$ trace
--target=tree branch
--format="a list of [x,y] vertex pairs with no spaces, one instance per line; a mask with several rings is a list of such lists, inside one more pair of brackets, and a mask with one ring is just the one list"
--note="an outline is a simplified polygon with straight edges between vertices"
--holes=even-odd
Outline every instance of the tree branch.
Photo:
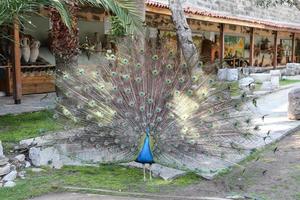
[[194,43],[193,42],[192,36],[192,32],[187,22],[187,20],[180,0],[169,0],[169,6],[172,13],[172,19],[175,26],[176,31],[178,40],[183,53],[183,55],[186,61],[187,65],[191,67],[191,68],[198,67],[199,60],[199,56],[198,51]]

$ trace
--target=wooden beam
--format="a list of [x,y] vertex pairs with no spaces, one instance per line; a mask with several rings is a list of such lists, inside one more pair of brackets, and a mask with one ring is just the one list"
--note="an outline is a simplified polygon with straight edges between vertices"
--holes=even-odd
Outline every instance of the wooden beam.
[[277,63],[278,49],[278,44],[277,46],[278,40],[278,32],[276,31],[274,31],[274,55],[273,66],[274,70],[277,66],[279,64]]
[[220,48],[219,52],[220,50],[219,54],[220,64],[222,65],[224,61],[224,24],[220,24]]
[[292,33],[292,56],[291,60],[293,63],[296,62],[295,49],[295,33]]
[[254,29],[255,28],[251,28],[250,33],[250,50],[249,65],[252,67],[254,64],[254,56],[255,44]]
[[21,102],[22,91],[21,74],[21,64],[20,59],[21,55],[20,50],[20,37],[19,22],[16,20],[15,19],[13,26],[13,69],[13,85],[14,91],[13,93],[15,104],[20,104]]

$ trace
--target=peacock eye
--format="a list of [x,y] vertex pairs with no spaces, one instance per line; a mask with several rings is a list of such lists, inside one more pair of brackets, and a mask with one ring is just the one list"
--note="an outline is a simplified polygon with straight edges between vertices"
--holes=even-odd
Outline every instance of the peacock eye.
[[152,60],[157,61],[159,59],[158,55],[153,55],[152,58]]
[[193,95],[193,91],[189,89],[187,92],[188,97],[189,96],[192,96]]
[[132,101],[130,101],[129,104],[130,107],[133,107],[135,103]]
[[204,67],[202,66],[204,65],[202,61],[199,61],[198,66],[200,68]]
[[140,106],[140,111],[143,112],[145,111],[145,106]]
[[78,68],[78,74],[80,75],[84,75],[85,73],[84,69],[80,68],[79,70]]
[[185,81],[184,77],[180,77],[182,78],[179,78],[179,82],[182,83],[186,82]]
[[118,90],[117,86],[113,86],[112,90],[114,91],[112,92],[116,92]]
[[187,64],[185,63],[184,63],[180,66],[183,68],[187,68]]
[[158,70],[153,70],[152,73],[154,76],[158,75]]
[[163,110],[159,107],[157,107],[155,111],[157,113],[159,113]]
[[91,107],[95,107],[96,106],[96,102],[93,100],[92,100],[87,104]]
[[172,104],[171,103],[167,103],[166,106],[167,109],[171,109],[172,108]]
[[120,104],[124,101],[123,100],[122,98],[118,98],[117,101],[118,104]]
[[127,74],[122,76],[124,80],[128,81],[130,79],[130,75]]
[[105,86],[104,85],[100,85],[99,88],[100,90],[104,90],[105,88]]
[[69,75],[66,73],[63,74],[63,79],[65,80],[69,79]]
[[152,117],[152,113],[147,113],[147,118],[151,118]]
[[138,77],[134,80],[138,83],[140,83],[142,80],[142,78]]
[[139,63],[138,63],[134,66],[138,69],[139,69],[143,66]]
[[144,97],[145,96],[145,92],[141,91],[140,90],[139,95],[140,97]]
[[198,80],[197,76],[192,76],[192,81],[195,82]]
[[154,99],[151,98],[147,99],[147,103],[150,104],[154,103],[153,102],[153,100]]
[[171,70],[172,68],[173,70],[173,65],[172,64],[168,64],[166,65],[167,69]]
[[111,72],[112,77],[115,77],[119,74],[117,72]]
[[121,60],[121,63],[125,65],[129,63],[128,59],[125,58]]
[[161,122],[162,121],[162,117],[157,117],[157,122]]
[[89,113],[86,117],[86,120],[91,120],[92,118],[92,117]]
[[166,81],[166,85],[167,83],[168,85],[172,83],[172,80],[170,79],[166,79],[165,83]]
[[58,119],[59,115],[58,114],[54,114],[53,117],[53,119]]
[[131,89],[129,88],[127,88],[124,90],[126,94],[130,94],[131,93]]
[[144,49],[140,49],[140,54],[144,54],[145,53]]
[[180,95],[180,91],[176,90],[175,93],[176,96],[179,96]]

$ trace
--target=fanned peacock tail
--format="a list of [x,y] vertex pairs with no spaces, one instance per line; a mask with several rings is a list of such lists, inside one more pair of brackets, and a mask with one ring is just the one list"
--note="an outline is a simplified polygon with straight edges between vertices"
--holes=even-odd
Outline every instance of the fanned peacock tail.
[[230,98],[230,84],[217,82],[214,75],[209,75],[202,72],[200,63],[198,69],[191,69],[180,57],[177,51],[166,49],[139,48],[134,42],[124,45],[116,54],[108,52],[100,65],[95,69],[84,68],[72,69],[61,72],[62,76],[58,78],[57,86],[64,92],[64,96],[57,99],[58,105],[57,113],[54,117],[62,116],[69,119],[76,124],[86,127],[85,134],[70,138],[69,142],[80,142],[85,145],[95,147],[107,152],[101,162],[123,162],[132,161],[136,159],[141,149],[141,144],[145,137],[145,130],[149,127],[153,157],[156,163],[187,170],[199,171],[203,163],[207,157],[226,160],[226,154],[230,155],[237,151],[244,150],[240,144],[252,138],[256,128],[251,122],[251,116],[247,109],[243,109],[243,104],[250,100],[243,94],[238,98]]

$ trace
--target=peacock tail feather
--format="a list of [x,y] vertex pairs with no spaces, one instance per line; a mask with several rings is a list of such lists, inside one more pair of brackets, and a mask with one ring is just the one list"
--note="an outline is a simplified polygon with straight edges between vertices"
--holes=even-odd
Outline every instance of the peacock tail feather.
[[146,127],[150,129],[151,152],[155,162],[168,166],[186,170],[199,171],[208,157],[223,160],[227,159],[225,155],[233,155],[244,150],[242,144],[255,136],[255,126],[251,121],[251,114],[244,105],[251,100],[243,94],[238,98],[232,98],[230,94],[231,84],[217,82],[214,74],[205,74],[201,69],[201,65],[196,69],[192,69],[186,64],[177,51],[167,49],[141,48],[133,42],[125,45],[116,53],[108,51],[103,60],[96,69],[90,69],[86,67],[61,71],[56,84],[64,94],[57,99],[57,112],[54,117],[67,119],[78,125],[86,128],[85,134],[75,136],[66,142],[79,142],[85,145],[105,151],[101,163],[135,161],[141,150],[141,144],[144,140]]

